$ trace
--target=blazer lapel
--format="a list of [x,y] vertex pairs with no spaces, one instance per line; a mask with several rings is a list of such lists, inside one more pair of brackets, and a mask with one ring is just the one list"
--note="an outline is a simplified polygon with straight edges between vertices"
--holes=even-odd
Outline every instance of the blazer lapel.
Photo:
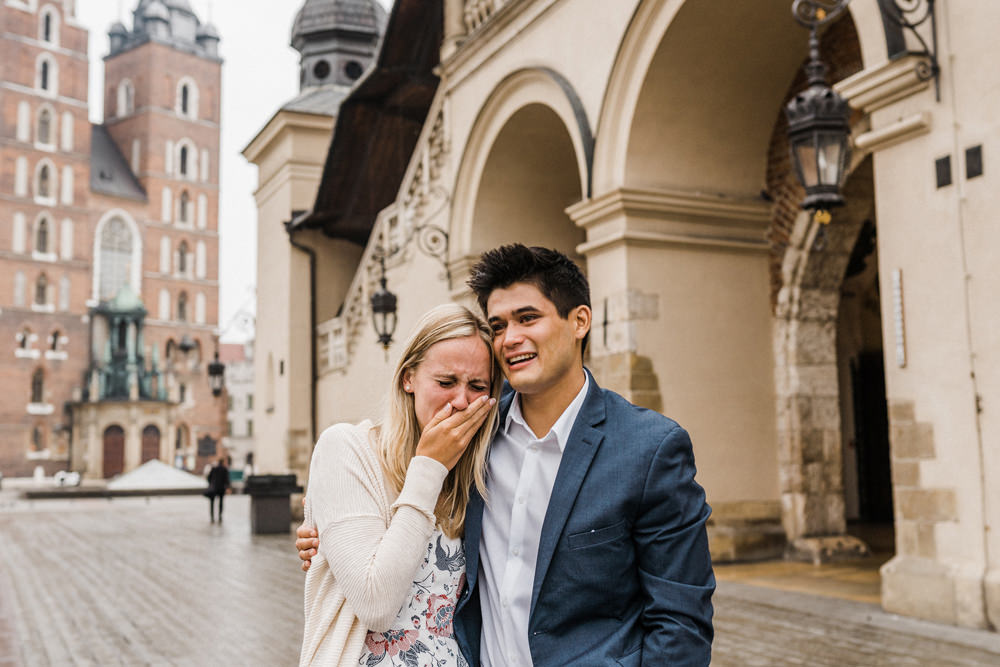
[[541,586],[547,572],[554,551],[587,472],[596,453],[605,436],[604,432],[594,427],[605,419],[605,408],[602,390],[597,385],[591,374],[587,370],[590,384],[587,395],[572,429],[562,456],[543,523],[536,563],[529,617],[533,614]]

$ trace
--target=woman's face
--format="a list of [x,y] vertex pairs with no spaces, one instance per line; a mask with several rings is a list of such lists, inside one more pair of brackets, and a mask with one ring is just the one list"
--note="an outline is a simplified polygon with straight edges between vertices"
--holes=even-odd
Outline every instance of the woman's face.
[[455,411],[465,410],[475,399],[490,393],[491,363],[491,351],[480,337],[472,335],[466,337],[446,340],[434,344],[428,349],[423,362],[414,369],[407,370],[403,376],[403,390],[414,395],[415,411],[418,424],[422,430],[440,410],[450,403]]

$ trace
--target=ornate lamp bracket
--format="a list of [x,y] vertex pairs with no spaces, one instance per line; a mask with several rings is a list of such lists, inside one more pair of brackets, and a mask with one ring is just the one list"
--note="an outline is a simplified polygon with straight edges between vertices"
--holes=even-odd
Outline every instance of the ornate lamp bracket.
[[[936,100],[940,102],[940,68],[937,55],[938,45],[935,0],[877,0],[884,22],[897,26],[910,33],[921,46],[921,50],[907,52],[914,55],[924,56],[930,61],[918,69],[918,75],[923,80],[934,79]],[[930,25],[930,45],[918,29],[926,23]]]

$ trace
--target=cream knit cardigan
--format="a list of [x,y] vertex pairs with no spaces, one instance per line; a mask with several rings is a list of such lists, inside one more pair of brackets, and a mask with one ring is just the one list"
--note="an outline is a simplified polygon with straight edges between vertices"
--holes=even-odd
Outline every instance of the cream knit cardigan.
[[376,455],[371,421],[356,425],[338,424],[322,432],[311,459],[305,521],[317,527],[321,545],[306,575],[304,598],[304,633],[299,665],[358,665],[368,630],[383,632],[394,621],[411,590],[413,577],[423,558],[435,526],[434,509],[448,470],[440,462],[419,455],[410,461],[402,491],[393,499]]

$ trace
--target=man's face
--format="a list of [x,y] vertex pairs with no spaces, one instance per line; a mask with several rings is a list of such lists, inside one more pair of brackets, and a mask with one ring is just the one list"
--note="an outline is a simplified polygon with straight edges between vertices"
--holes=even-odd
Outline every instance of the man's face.
[[590,325],[589,308],[582,306],[571,309],[566,319],[560,316],[555,306],[535,285],[528,283],[516,283],[508,287],[494,290],[487,299],[487,317],[493,333],[493,350],[512,387],[524,395],[540,394],[563,382],[574,382],[582,365],[581,345]]

